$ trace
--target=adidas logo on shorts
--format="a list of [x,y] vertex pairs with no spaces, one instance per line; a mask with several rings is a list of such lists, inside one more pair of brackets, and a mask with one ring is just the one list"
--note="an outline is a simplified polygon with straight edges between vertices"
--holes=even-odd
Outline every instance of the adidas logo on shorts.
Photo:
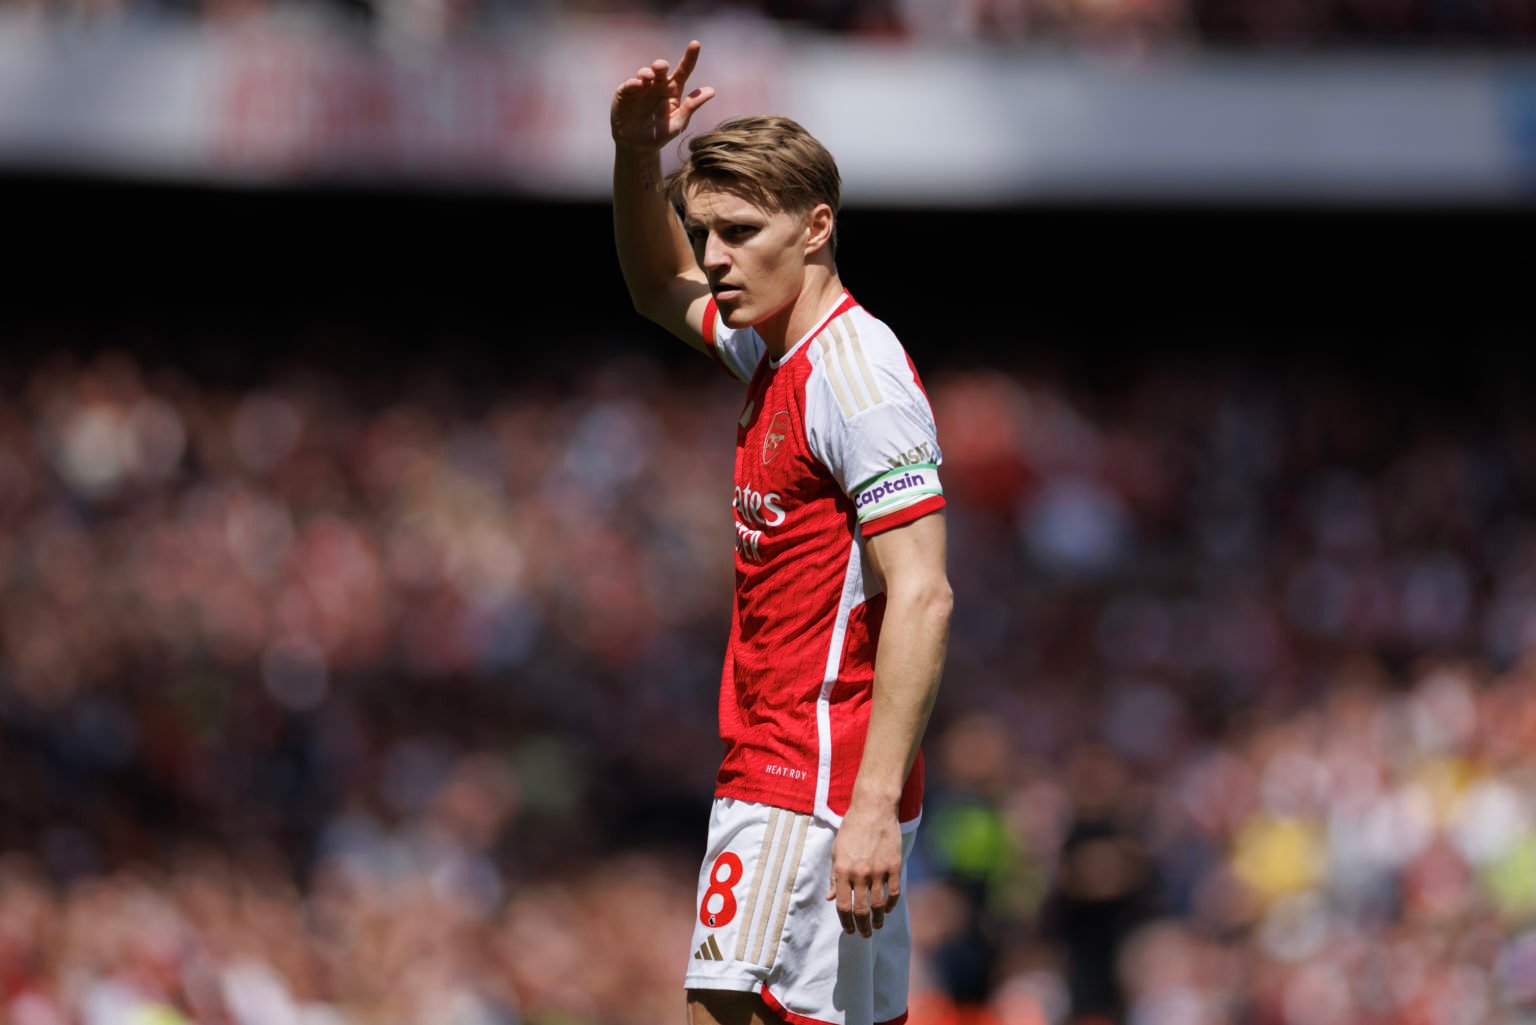
[[707,940],[692,957],[697,960],[708,960],[723,961],[724,957],[715,939],[714,935],[710,934]]

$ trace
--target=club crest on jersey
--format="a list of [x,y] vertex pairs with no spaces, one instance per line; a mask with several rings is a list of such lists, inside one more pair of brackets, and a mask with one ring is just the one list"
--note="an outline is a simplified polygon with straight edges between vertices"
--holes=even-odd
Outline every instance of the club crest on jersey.
[[766,466],[772,460],[787,437],[790,425],[788,411],[780,411],[775,413],[764,437],[763,452],[763,462]]

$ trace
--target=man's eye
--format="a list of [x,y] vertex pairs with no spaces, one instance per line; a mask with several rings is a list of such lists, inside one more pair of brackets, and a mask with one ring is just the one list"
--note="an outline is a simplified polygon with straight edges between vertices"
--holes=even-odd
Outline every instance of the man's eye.
[[729,229],[729,233],[733,238],[740,239],[748,238],[756,232],[756,227],[751,225],[736,225]]

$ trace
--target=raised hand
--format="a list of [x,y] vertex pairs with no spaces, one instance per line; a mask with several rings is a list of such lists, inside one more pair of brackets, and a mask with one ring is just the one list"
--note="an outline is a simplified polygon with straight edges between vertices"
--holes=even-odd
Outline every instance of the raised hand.
[[696,40],[689,43],[676,69],[669,74],[669,62],[658,59],[621,84],[615,93],[611,109],[611,128],[614,141],[620,148],[643,152],[657,151],[685,130],[694,112],[716,94],[712,87],[701,87],[685,94],[686,84],[697,62],[702,45]]

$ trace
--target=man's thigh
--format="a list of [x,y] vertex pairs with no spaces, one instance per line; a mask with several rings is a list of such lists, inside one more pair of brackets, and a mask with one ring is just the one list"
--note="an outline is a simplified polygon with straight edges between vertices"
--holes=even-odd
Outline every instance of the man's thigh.
[[688,1025],[783,1025],[782,1021],[769,1010],[757,993],[716,990],[690,989],[688,993]]

